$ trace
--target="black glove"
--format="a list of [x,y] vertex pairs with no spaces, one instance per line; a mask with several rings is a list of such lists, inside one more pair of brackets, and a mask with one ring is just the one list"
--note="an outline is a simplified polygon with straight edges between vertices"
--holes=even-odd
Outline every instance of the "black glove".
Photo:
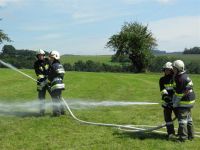
[[173,109],[173,103],[171,102],[169,103],[168,103],[166,107],[172,109]]
[[166,103],[169,103],[173,100],[168,96],[164,96],[163,98]]

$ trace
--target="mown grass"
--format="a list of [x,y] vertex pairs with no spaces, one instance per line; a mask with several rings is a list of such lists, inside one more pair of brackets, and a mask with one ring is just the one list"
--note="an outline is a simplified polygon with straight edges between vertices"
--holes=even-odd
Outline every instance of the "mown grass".
[[68,63],[73,64],[78,61],[80,60],[84,62],[88,61],[86,60],[91,60],[95,62],[104,63],[111,63],[111,55],[63,55],[61,58],[62,63]]
[[[109,55],[63,55],[61,58],[62,63],[68,63],[73,64],[78,61],[80,60],[84,62],[88,61],[86,60],[91,60],[95,62],[110,64],[119,64],[115,62],[116,63],[111,62],[111,57],[113,56]],[[200,61],[200,55],[198,54],[161,54],[159,55],[155,55],[158,56],[166,56],[174,58],[180,59],[187,63],[195,61]]]
[[199,61],[200,61],[200,54],[165,54],[167,55],[163,55],[166,56],[173,57],[183,60],[184,62]]
[[[77,122],[67,113],[67,115],[56,118],[51,117],[51,110],[48,110],[46,115],[43,117],[38,117],[36,112],[12,113],[0,113],[0,149],[31,149],[29,150],[38,149],[53,149],[86,149],[84,150],[92,149],[120,149],[140,149],[152,150],[159,149],[173,149],[177,150],[182,149],[199,149],[200,145],[200,139],[196,138],[193,142],[179,143],[167,141],[164,134],[152,133],[136,134],[123,132],[113,128],[84,125]],[[158,81],[161,75],[162,74],[132,74],[110,73],[97,73],[75,72],[67,72],[64,81],[68,87],[63,93],[63,97],[66,99],[80,99],[90,101],[103,101],[107,100],[124,101],[139,101],[160,102],[160,95],[158,85]],[[139,124],[158,125],[163,122],[162,108],[158,105],[150,105],[140,106],[136,105],[134,106],[98,107],[83,109],[73,109],[74,114],[83,120],[98,122],[121,124]],[[0,99],[1,103],[9,102],[10,103],[17,101],[22,102],[33,100],[37,98],[36,87],[35,82],[9,69],[0,69]],[[198,100],[195,107],[193,110],[193,118],[196,130],[200,130],[200,117],[199,119],[200,108]],[[198,98],[198,94],[200,91],[200,80],[199,75],[191,75],[195,86],[194,87]],[[33,70],[21,70],[30,75],[35,76]]]

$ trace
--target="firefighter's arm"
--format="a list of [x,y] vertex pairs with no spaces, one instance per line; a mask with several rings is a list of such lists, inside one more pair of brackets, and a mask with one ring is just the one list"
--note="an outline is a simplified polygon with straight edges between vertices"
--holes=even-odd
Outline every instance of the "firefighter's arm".
[[63,80],[65,72],[64,67],[60,64],[56,66],[55,67],[55,71],[59,77],[61,77]]
[[44,84],[45,84],[47,77],[45,77],[43,73],[39,67],[40,67],[36,62],[34,65],[35,74],[36,72],[38,82],[43,85]]
[[193,83],[191,79],[188,77],[186,81],[187,84],[184,90],[184,95],[186,95],[191,91],[193,87]]

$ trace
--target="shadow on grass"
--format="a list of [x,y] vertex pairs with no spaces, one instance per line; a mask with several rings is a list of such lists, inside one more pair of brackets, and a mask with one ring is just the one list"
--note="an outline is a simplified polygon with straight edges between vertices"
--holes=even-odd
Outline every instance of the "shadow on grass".
[[167,136],[166,134],[151,132],[145,133],[139,132],[141,133],[137,132],[139,133],[129,132],[121,132],[117,131],[113,133],[113,135],[118,137],[119,138],[127,138],[138,139],[142,140],[149,139],[156,139],[154,140],[158,139],[163,140],[167,140]]
[[37,112],[27,112],[23,111],[25,112],[19,111],[4,111],[0,110],[0,116],[9,116],[24,117],[41,117],[41,115]]

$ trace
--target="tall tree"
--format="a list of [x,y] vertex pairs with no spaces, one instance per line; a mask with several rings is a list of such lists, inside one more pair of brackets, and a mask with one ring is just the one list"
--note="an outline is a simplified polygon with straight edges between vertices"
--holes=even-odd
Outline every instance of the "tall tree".
[[132,64],[136,71],[137,72],[145,72],[150,62],[152,55],[153,57],[152,51],[155,47],[157,45],[156,43],[156,39],[154,38],[152,33],[148,30],[148,26],[143,26],[142,24],[135,22],[132,23],[125,23],[122,27],[121,31],[117,34],[111,36],[108,41],[106,46],[113,49],[116,53],[115,55],[117,56],[124,55],[128,55],[129,59],[131,60]]
[[[8,35],[4,33],[2,29],[0,29],[0,44],[4,43],[2,42],[4,41],[11,42],[11,40],[8,36]],[[1,22],[1,17],[0,20]]]

